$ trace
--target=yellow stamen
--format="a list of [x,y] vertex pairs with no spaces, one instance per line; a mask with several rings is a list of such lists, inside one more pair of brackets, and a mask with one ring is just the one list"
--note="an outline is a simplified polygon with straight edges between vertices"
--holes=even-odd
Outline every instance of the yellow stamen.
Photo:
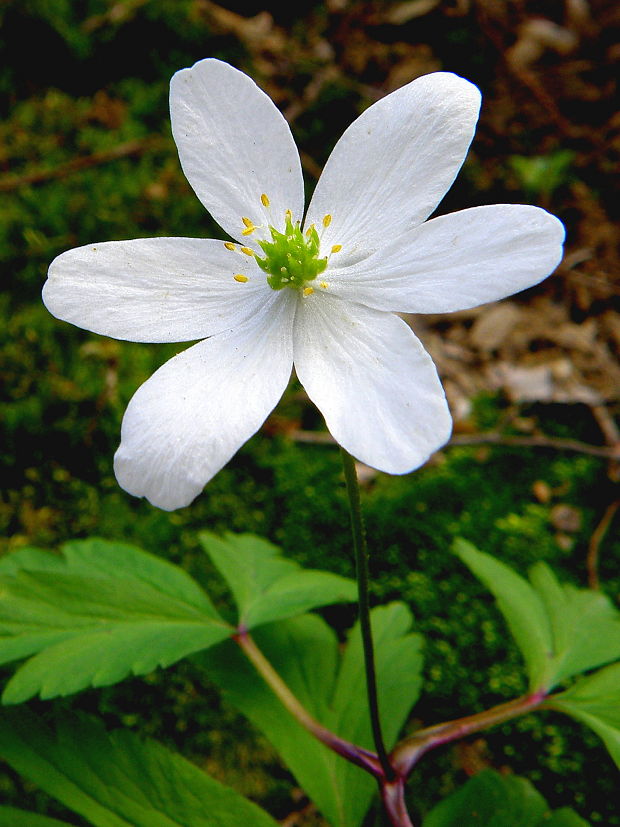
[[248,277],[242,274],[235,274],[233,277],[235,281],[236,281],[240,283],[245,283],[249,281]]
[[311,287],[307,287],[303,289],[303,296],[306,297],[314,293],[314,289]]
[[235,245],[231,242],[224,242],[224,244],[225,248],[231,251],[234,251],[235,249]]
[[324,228],[326,228],[330,225],[332,218],[331,214],[326,214],[323,218],[322,223]]
[[327,282],[323,281],[321,281],[319,285],[322,289],[327,289],[329,285],[328,284]]
[[250,256],[254,256],[254,252],[251,248],[245,247],[240,247],[240,251],[246,255]]
[[242,230],[242,235],[250,235],[256,228],[252,220],[247,217],[242,217],[242,221],[246,229]]
[[292,213],[290,209],[287,209],[285,212],[285,218],[289,220],[290,221],[292,221]]
[[309,238],[315,226],[314,223],[310,225],[306,231],[306,236]]
[[332,254],[335,253],[339,252],[342,249],[342,245],[338,244],[332,246],[331,251]]
[[268,197],[264,192],[261,196],[261,202],[265,208],[270,206],[270,201]]

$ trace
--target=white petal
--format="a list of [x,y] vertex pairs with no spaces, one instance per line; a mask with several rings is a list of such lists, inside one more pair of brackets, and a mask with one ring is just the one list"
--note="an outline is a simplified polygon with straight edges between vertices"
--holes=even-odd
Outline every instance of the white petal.
[[132,397],[123,420],[120,446],[115,456],[115,471],[119,484],[132,495],[145,497],[154,505],[168,511],[187,505],[199,494],[203,487],[259,428],[281,396],[289,379],[292,365],[292,324],[296,298],[291,290],[272,294],[269,306],[236,331],[226,332],[192,346],[163,365]]
[[418,225],[430,215],[450,187],[462,164],[473,136],[480,106],[480,92],[471,83],[453,74],[440,72],[423,76],[390,94],[367,109],[345,132],[332,152],[317,186],[308,211],[307,223],[315,222],[319,228],[324,214],[332,214],[332,222],[322,238],[322,248],[328,251],[335,243],[344,246],[337,259],[343,264],[358,260],[385,246],[386,242]]
[[558,219],[540,208],[522,205],[493,205],[472,208],[432,219],[369,258],[350,268],[324,273],[333,293],[378,309],[405,312],[436,313],[467,309],[488,302],[500,299],[536,284],[552,272],[561,260],[565,228]]
[[[223,242],[209,239],[169,238],[153,238],[107,242],[84,246],[63,253],[52,262],[43,292],[44,304],[54,316],[96,333],[130,341],[153,342],[180,342],[203,338],[237,326],[258,311],[272,293],[263,274],[254,261],[238,251],[232,252],[225,248]],[[250,280],[244,284],[235,281],[233,275],[244,273]]]
[[[303,184],[299,155],[287,122],[272,101],[248,76],[220,60],[206,59],[173,75],[170,90],[170,108],[173,134],[184,173],[198,197],[219,224],[234,238],[239,238],[244,226],[241,219],[246,216],[257,225],[283,226],[285,210],[290,209],[296,219],[302,219],[304,201]],[[271,206],[267,209],[261,202],[261,194],[267,194]]]
[[405,473],[423,464],[450,436],[451,420],[444,393],[432,360],[405,322],[392,314],[376,311],[322,294],[315,293],[300,303],[295,321],[294,354],[296,372],[307,393],[323,414],[328,428],[338,443],[359,460],[377,469],[395,474]]

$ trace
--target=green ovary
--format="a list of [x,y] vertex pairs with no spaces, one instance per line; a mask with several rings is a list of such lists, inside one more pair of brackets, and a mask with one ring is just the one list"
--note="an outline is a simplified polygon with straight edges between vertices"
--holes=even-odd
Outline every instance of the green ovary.
[[290,215],[287,215],[284,234],[269,226],[272,241],[258,241],[265,254],[264,258],[256,256],[256,262],[267,275],[267,281],[272,289],[277,290],[287,287],[299,289],[325,271],[327,264],[327,258],[318,258],[320,243],[318,234],[314,226],[303,234],[298,223],[293,225]]

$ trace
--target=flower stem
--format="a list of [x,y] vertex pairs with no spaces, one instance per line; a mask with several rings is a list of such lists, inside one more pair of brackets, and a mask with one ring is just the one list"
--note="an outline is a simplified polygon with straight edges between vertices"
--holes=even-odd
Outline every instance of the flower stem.
[[348,497],[355,557],[358,592],[359,619],[362,637],[365,665],[367,691],[372,732],[378,758],[386,780],[390,781],[395,778],[394,770],[389,761],[383,738],[380,721],[378,703],[375,662],[370,618],[369,593],[368,551],[361,508],[359,483],[354,460],[343,447],[340,448]]

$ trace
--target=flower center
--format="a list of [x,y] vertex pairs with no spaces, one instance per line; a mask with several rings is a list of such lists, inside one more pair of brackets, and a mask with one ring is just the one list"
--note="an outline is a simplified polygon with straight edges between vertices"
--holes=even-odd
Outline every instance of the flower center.
[[[320,258],[320,236],[313,223],[303,234],[298,221],[293,224],[291,210],[285,210],[285,232],[278,231],[270,224],[268,228],[272,241],[256,240],[264,253],[264,257],[259,256],[251,247],[239,246],[232,242],[223,242],[225,248],[233,252],[240,252],[255,259],[257,264],[267,275],[267,282],[272,289],[277,290],[288,287],[300,290],[305,298],[314,293],[314,288],[307,284],[326,270],[330,257],[343,249],[341,244],[333,245],[328,255]],[[242,235],[247,237],[259,228],[249,217],[242,217],[243,226]],[[250,280],[243,272],[232,275],[234,280],[242,284],[246,283]],[[331,224],[332,216],[328,214],[322,218],[323,231]],[[270,208],[270,200],[266,194],[261,194],[261,202],[264,207]],[[323,290],[328,290],[329,284],[325,281],[321,281],[318,286]]]
[[280,232],[273,227],[269,226],[272,241],[257,241],[264,253],[264,257],[255,256],[257,264],[267,275],[267,281],[272,289],[279,290],[285,287],[303,288],[306,283],[315,280],[317,276],[325,271],[328,261],[327,257],[319,258],[320,240],[316,229],[313,225],[303,234],[298,222],[293,226],[291,213],[287,211],[284,232]]

